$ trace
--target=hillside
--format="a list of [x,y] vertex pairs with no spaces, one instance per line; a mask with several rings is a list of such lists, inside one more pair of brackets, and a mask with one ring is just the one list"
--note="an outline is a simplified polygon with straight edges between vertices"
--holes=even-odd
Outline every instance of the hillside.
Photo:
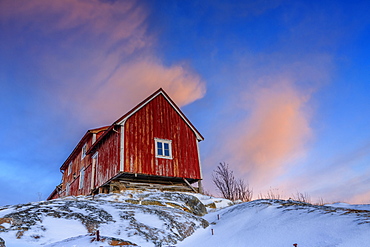
[[[200,246],[204,247],[217,246],[241,246],[286,247],[295,244],[299,247],[343,247],[370,246],[370,205],[358,205],[338,204],[323,206],[318,206],[294,201],[274,200],[257,200],[225,208],[217,212],[208,214],[204,217],[211,225],[206,229],[200,229],[193,235],[178,245],[178,247],[189,246]],[[215,235],[211,235],[211,229],[213,229]]]
[[[121,194],[103,194],[93,197],[71,197],[49,201],[37,202],[12,206],[0,207],[0,237],[5,240],[7,247],[18,246],[48,246],[52,247],[67,246],[108,246],[120,244],[130,244],[134,246],[164,246],[173,245],[186,238],[199,228],[207,228],[208,222],[201,217],[207,213],[207,209],[199,199],[191,194],[171,192],[143,191],[127,191]],[[206,197],[211,207],[216,207],[214,201],[223,203],[232,202],[225,200],[217,200]],[[102,241],[94,241],[96,229],[100,231]]]
[[[0,237],[5,240],[7,247],[32,246],[60,247],[65,246],[173,246],[181,247],[186,246],[259,246],[274,247],[293,246],[296,242],[299,247],[331,247],[370,246],[370,205],[358,205],[338,204],[319,206],[294,201],[274,200],[259,200],[233,205],[230,201],[196,194],[169,192],[145,191],[127,191],[120,194],[99,195],[94,198],[90,197],[73,197],[44,202],[38,202],[20,205],[0,207]],[[96,230],[100,231],[100,241],[96,241]]]

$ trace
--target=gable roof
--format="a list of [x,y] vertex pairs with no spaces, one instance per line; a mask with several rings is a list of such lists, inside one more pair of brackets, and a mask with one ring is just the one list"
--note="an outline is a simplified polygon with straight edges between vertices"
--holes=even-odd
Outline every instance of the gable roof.
[[69,156],[64,162],[60,168],[60,170],[63,170],[67,168],[66,166],[67,166],[72,158],[76,155],[76,151],[80,151],[81,150],[83,145],[85,144],[87,137],[93,134],[99,133],[99,132],[107,130],[110,126],[103,126],[105,127],[101,127],[93,129],[88,130],[84,135],[76,146],[73,150]]
[[198,141],[202,141],[205,139],[204,138],[196,128],[191,123],[180,109],[172,100],[162,88],[160,88],[155,92],[151,95],[145,99],[128,112],[113,123],[98,139],[90,148],[86,153],[90,153],[100,142],[102,140],[107,136],[109,132],[113,130],[113,128],[117,125],[121,125],[130,117],[146,105],[155,98],[161,95],[163,96],[179,115],[194,133]]

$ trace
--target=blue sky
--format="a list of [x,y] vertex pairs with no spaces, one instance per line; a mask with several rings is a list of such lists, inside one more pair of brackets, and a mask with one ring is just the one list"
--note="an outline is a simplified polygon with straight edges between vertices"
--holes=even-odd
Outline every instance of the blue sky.
[[87,129],[110,124],[158,88],[163,87],[205,137],[200,146],[206,190],[215,193],[211,180],[213,171],[219,162],[228,162],[237,176],[246,180],[254,191],[255,199],[271,190],[278,191],[287,198],[298,192],[308,193],[313,201],[344,201],[352,203],[370,203],[370,22],[368,1],[204,1],[98,1],[71,0],[61,1],[33,0],[25,2],[18,0],[2,0],[0,4],[0,112],[1,116],[0,149],[0,205],[22,203],[46,198],[61,179],[59,168]]

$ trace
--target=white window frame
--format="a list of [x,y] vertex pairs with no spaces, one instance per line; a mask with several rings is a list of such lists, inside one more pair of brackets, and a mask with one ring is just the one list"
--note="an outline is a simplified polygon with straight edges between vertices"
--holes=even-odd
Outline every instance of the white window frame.
[[72,172],[72,165],[73,165],[72,161],[71,161],[68,166],[68,170],[67,175],[70,175]]
[[[155,149],[155,157],[160,158],[168,159],[172,159],[173,158],[172,153],[172,140],[160,139],[161,138],[156,138],[154,139]],[[168,144],[169,146],[169,156],[166,156],[164,153],[164,143]],[[161,155],[158,154],[158,143],[162,143],[163,154]]]
[[67,183],[66,186],[66,195],[67,197],[70,193],[70,183]]
[[85,170],[83,167],[80,171],[79,182],[79,189],[82,189],[84,184],[84,180]]
[[91,157],[91,159],[96,159],[96,164],[97,162],[99,153],[98,152],[98,151],[94,153]]
[[86,143],[85,143],[82,148],[81,159],[81,160],[85,158],[83,157],[86,157],[87,146]]
[[91,180],[91,186],[90,184],[91,189],[94,189],[95,187],[95,180],[96,168],[98,165],[98,163],[99,153],[97,152],[92,155],[92,163]]

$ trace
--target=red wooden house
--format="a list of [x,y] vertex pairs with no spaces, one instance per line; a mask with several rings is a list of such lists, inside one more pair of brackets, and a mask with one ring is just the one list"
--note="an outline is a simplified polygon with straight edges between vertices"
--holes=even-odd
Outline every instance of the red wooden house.
[[[112,190],[112,184],[127,186],[142,184],[152,186],[163,186],[187,188],[194,190],[201,189],[200,182],[202,178],[198,143],[204,139],[202,136],[165,92],[164,90],[160,89],[135,107],[109,126],[88,130],[63,164],[60,169],[62,173],[62,183],[56,187],[48,199],[52,199],[64,196],[75,195],[88,195]],[[190,185],[199,181],[197,189]]]

